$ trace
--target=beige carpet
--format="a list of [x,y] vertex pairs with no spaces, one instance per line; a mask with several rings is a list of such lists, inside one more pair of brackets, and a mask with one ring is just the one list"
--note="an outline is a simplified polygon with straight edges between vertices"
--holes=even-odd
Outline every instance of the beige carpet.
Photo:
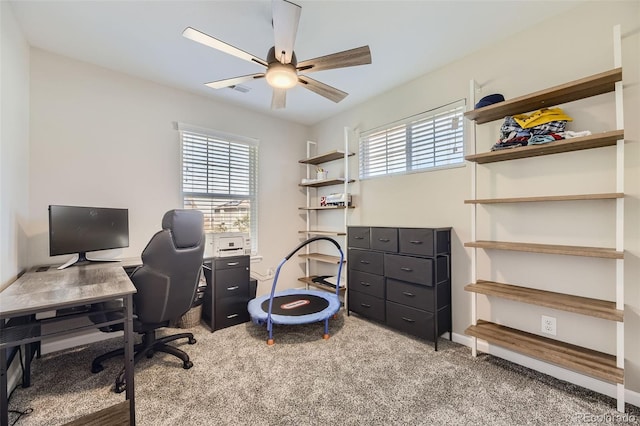
[[[615,411],[615,400],[487,355],[472,358],[469,348],[441,339],[438,352],[434,352],[432,343],[413,338],[355,316],[339,315],[330,325],[332,336],[327,342],[321,338],[322,324],[276,327],[274,334],[276,345],[267,347],[265,328],[249,323],[211,333],[202,325],[192,329],[199,343],[180,346],[190,354],[194,367],[184,371],[179,360],[161,353],[152,359],[144,359],[136,366],[135,387],[137,425],[465,425],[640,424],[640,408],[628,405],[626,417]],[[89,372],[91,358],[121,344],[117,339],[63,353],[50,354],[34,362],[31,388],[16,390],[10,400],[10,409],[22,411],[32,407],[33,412],[20,418],[17,425],[58,425],[122,401],[125,395],[111,392],[114,378],[121,366],[121,360],[106,361],[104,371],[94,375]],[[10,424],[18,417],[10,413]]]

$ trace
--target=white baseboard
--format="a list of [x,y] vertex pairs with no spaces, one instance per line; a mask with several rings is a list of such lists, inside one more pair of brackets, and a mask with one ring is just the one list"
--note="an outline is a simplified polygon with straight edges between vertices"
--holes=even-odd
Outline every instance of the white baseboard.
[[[613,384],[596,379],[555,365],[508,350],[498,346],[489,344],[483,340],[478,340],[477,345],[478,350],[532,369],[548,375],[574,384],[614,398],[617,398],[617,386]],[[640,393],[625,389],[624,402],[640,407]],[[472,344],[472,337],[455,333],[453,335],[453,341],[471,348]]]

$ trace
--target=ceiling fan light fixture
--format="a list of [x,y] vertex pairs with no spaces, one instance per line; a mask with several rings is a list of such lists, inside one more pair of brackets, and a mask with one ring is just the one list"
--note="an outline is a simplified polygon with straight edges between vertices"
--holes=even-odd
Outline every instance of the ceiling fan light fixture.
[[270,64],[265,76],[266,79],[269,85],[275,88],[284,89],[288,89],[294,87],[298,82],[298,76],[295,67],[291,64],[282,64],[278,62],[275,62]]

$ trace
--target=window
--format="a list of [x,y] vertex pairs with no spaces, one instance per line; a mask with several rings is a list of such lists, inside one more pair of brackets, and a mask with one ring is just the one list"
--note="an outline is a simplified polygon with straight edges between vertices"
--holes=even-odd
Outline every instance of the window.
[[445,106],[363,133],[360,138],[359,151],[360,179],[376,177],[394,174],[404,174],[418,171],[422,171],[462,164],[464,160],[464,134],[463,115],[466,101],[462,100]]
[[205,231],[216,232],[250,232],[253,252],[257,251],[257,170],[258,144],[256,140],[193,127],[179,123],[182,146],[182,190],[184,207],[202,211],[205,219]]

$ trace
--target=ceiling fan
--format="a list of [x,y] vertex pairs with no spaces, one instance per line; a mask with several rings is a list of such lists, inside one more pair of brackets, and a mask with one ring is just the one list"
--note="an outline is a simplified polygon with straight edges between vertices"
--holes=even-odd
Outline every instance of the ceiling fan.
[[293,49],[301,11],[300,6],[285,0],[272,0],[272,20],[275,42],[268,52],[266,61],[191,27],[187,27],[183,32],[183,36],[192,40],[247,61],[267,67],[265,72],[242,76],[206,83],[207,86],[216,89],[234,86],[253,79],[265,78],[268,84],[273,87],[272,108],[284,108],[286,104],[286,90],[298,84],[334,102],[339,102],[346,97],[348,93],[298,73],[309,73],[319,71],[367,64],[371,64],[371,54],[368,46],[363,46],[300,62],[298,63]]

